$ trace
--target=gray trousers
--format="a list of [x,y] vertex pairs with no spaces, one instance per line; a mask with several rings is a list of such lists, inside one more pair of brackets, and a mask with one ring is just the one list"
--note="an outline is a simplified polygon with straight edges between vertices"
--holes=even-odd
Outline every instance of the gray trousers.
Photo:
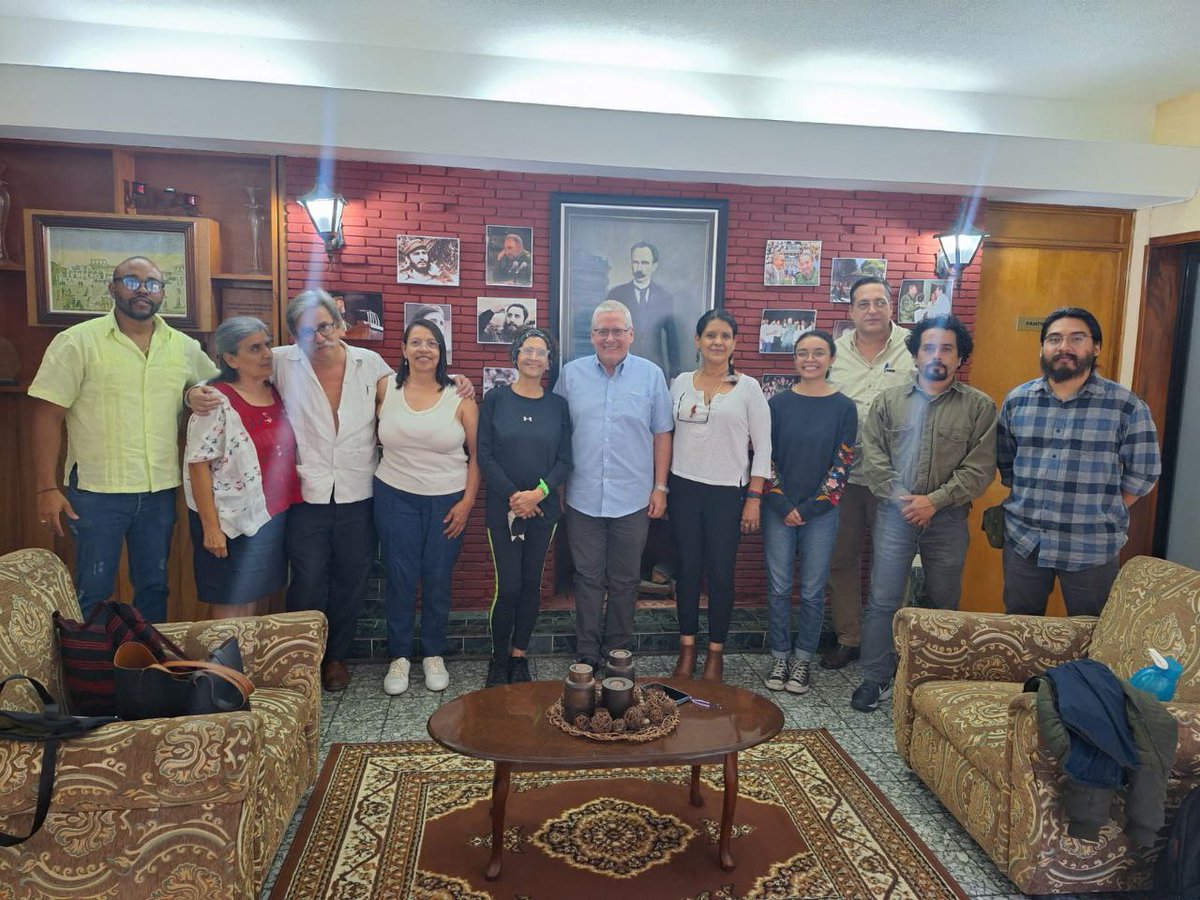
[[631,649],[637,590],[640,583],[640,564],[650,522],[645,509],[620,517],[592,517],[569,507],[566,511],[568,542],[575,568],[574,586],[575,590],[577,656],[601,661],[604,652],[614,649]]
[[1120,566],[1119,553],[1103,564],[1077,571],[1068,571],[1039,565],[1036,551],[1028,558],[1021,556],[1007,540],[1003,549],[1004,600],[1005,610],[1008,614],[1045,615],[1048,598],[1057,576],[1062,591],[1068,616],[1091,615],[1098,616],[1106,603]]
[[947,507],[934,514],[928,526],[922,528],[907,524],[895,503],[881,501],[878,505],[873,532],[874,537],[871,590],[862,630],[861,661],[864,679],[883,684],[893,677],[897,665],[893,634],[893,617],[903,601],[905,589],[915,555],[920,551],[927,597],[937,609],[957,609],[960,601],[962,576],[969,539],[966,506]]

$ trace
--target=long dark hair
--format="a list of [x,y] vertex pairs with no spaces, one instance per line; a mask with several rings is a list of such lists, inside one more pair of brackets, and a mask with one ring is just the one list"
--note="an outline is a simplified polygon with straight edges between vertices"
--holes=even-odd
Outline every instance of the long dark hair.
[[[705,312],[696,323],[696,337],[699,338],[703,336],[708,324],[715,320],[720,320],[730,326],[733,336],[737,337],[738,329],[736,320],[732,314],[722,308],[714,308]],[[733,353],[731,352],[728,362],[728,376],[736,375],[733,363]]]
[[[439,356],[435,373],[435,378],[440,390],[450,385],[452,381],[447,372],[447,350],[444,337],[437,325],[430,320],[423,318],[417,318],[404,330],[403,341],[405,347],[412,332],[416,327],[422,327],[430,331],[436,339],[439,349]],[[402,387],[407,379],[410,371],[407,358],[402,352],[401,360],[396,377],[396,387]]]

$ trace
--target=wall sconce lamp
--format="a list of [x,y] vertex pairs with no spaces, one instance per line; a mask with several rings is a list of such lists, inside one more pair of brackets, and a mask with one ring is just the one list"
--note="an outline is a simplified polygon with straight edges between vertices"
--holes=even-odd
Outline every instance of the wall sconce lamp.
[[951,278],[958,279],[963,269],[972,263],[984,239],[990,235],[967,223],[967,215],[965,209],[956,228],[934,235],[940,246],[935,263],[935,271],[938,278]]
[[334,253],[346,246],[342,229],[342,218],[347,200],[340,194],[334,192],[319,181],[308,193],[297,197],[297,202],[304,208],[310,219],[315,230],[323,241],[329,262],[332,263]]

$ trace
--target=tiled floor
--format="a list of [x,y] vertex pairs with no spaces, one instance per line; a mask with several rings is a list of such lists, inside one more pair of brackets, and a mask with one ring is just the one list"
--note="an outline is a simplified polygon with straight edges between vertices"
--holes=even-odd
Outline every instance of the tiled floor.
[[[928,790],[904,765],[894,749],[890,702],[871,715],[851,710],[848,699],[860,680],[857,663],[835,673],[815,666],[813,690],[802,696],[767,691],[763,681],[771,660],[762,653],[727,654],[724,681],[768,695],[784,712],[786,728],[826,727],[874,781],[972,898],[1024,898]],[[439,695],[425,690],[418,666],[414,666],[412,687],[405,695],[391,699],[382,693],[381,682],[387,666],[377,663],[352,665],[352,684],[342,695],[324,694],[321,733],[321,763],[333,742],[428,739],[425,722],[439,704],[482,686],[486,667],[484,660],[452,660],[447,663],[451,678],[450,689]],[[564,674],[567,657],[534,657],[532,668],[535,678],[558,679]],[[667,675],[674,664],[674,656],[638,656],[638,675]],[[284,839],[267,882],[266,895],[274,881],[305,807],[303,801]],[[1139,894],[1087,894],[1088,900],[1134,900]]]

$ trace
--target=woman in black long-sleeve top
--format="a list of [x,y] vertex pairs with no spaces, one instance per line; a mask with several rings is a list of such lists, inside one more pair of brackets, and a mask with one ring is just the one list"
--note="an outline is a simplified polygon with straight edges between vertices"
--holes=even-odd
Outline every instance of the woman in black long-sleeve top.
[[540,606],[541,578],[547,552],[562,511],[558,489],[565,481],[572,467],[570,414],[566,400],[542,388],[541,379],[554,361],[554,343],[549,333],[530,327],[517,336],[510,351],[519,376],[512,385],[494,387],[483,399],[478,431],[478,460],[487,482],[485,520],[496,573],[496,587],[489,617],[493,653],[484,687],[530,680],[526,650]]

